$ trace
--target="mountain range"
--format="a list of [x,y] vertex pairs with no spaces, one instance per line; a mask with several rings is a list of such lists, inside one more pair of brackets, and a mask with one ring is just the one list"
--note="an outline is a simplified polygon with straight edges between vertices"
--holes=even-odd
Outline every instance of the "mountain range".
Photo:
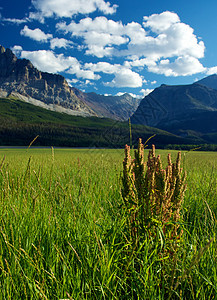
[[[139,135],[147,137],[157,132],[161,145],[170,144],[197,144],[208,143],[217,144],[217,75],[211,75],[192,84],[171,86],[163,84],[141,100],[134,98],[127,93],[120,96],[107,96],[94,93],[85,93],[75,87],[71,87],[63,76],[39,71],[32,64],[29,60],[17,58],[10,49],[0,46],[0,118],[1,122],[0,131],[0,140],[2,144],[14,142],[4,138],[8,131],[12,137],[25,135],[22,126],[31,131],[34,137],[32,129],[33,123],[42,136],[47,132],[47,125],[51,126],[53,134],[57,136],[56,145],[62,145],[60,135],[59,128],[66,134],[65,143],[72,145],[82,145],[80,132],[86,138],[90,136],[89,142],[93,140],[101,140],[100,145],[121,145],[120,141],[113,142],[112,137],[117,136],[121,141],[121,136],[127,137],[128,125],[126,121],[130,118],[133,125],[134,138],[138,138]],[[99,128],[104,129],[108,127],[113,132],[110,141],[104,142],[102,136],[104,135]],[[73,128],[75,134],[73,143],[68,141],[72,135],[72,127],[68,128],[70,122],[76,123],[77,129]],[[79,119],[67,119],[66,114]],[[55,111],[56,115],[50,115],[48,110]],[[28,106],[24,106],[23,102],[28,102]],[[119,134],[114,133],[114,129],[119,131]],[[30,118],[26,118],[26,114],[30,114]],[[120,133],[124,129],[124,134]]]
[[26,102],[51,110],[79,116],[94,116],[111,118],[117,120],[127,120],[137,108],[141,100],[132,97],[128,93],[121,96],[110,96],[98,95],[94,93],[85,93],[75,88],[71,87],[63,76],[39,71],[29,60],[17,58],[10,49],[6,49],[2,46],[0,46],[0,97],[6,97],[11,96],[16,97]]
[[142,100],[139,106],[131,118],[132,122],[136,124],[141,124],[159,128],[170,132],[179,136],[192,137],[199,137],[210,143],[217,143],[217,75],[212,75],[190,85],[179,85],[175,86],[163,85],[157,88],[143,99]]

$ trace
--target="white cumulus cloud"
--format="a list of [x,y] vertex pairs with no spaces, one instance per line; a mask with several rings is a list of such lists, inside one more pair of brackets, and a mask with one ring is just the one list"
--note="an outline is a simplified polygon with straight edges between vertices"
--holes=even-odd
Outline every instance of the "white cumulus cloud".
[[142,95],[142,97],[144,97],[151,93],[153,90],[154,89],[141,89],[140,92]]
[[[105,17],[96,17],[94,20],[89,17],[82,19],[77,23],[74,21],[68,24],[65,22],[57,23],[57,30],[66,34],[71,33],[72,38],[82,38],[86,55],[91,55],[99,58],[108,57],[121,57],[127,59],[124,66],[131,69],[137,67],[141,69],[145,68],[154,73],[163,74],[167,73],[167,76],[184,76],[203,71],[203,67],[198,59],[204,57],[205,47],[203,41],[199,40],[195,34],[193,29],[187,24],[181,22],[179,16],[173,12],[166,11],[160,14],[155,14],[143,17],[143,24],[132,22],[125,25],[122,22],[110,20]],[[167,70],[161,66],[163,61],[168,59],[175,60],[175,63],[169,63]],[[190,66],[187,65],[187,61],[193,64]]]
[[21,58],[25,58],[30,60],[36,68],[37,68],[41,71],[53,73],[62,72],[68,69],[73,65],[77,63],[77,59],[73,57],[69,57],[65,58],[63,54],[57,55],[55,54],[51,51],[47,50],[29,51],[24,51],[24,49],[21,53]]
[[[203,58],[204,54],[205,47],[203,42],[198,40],[194,33],[193,29],[188,25],[184,23],[178,22],[177,23],[173,23],[166,29],[158,34],[157,30],[154,32],[153,36],[145,34],[142,36],[138,42],[135,39],[132,43],[131,40],[128,45],[128,49],[123,51],[119,51],[119,55],[126,55],[134,57],[138,59],[141,58],[146,58],[151,59],[156,61],[162,58],[166,58],[171,57],[187,55],[197,58]],[[154,31],[154,28],[151,29]],[[156,37],[154,34],[157,34]]]
[[213,66],[215,67],[207,68],[207,70],[206,74],[209,75],[217,74],[217,66]]
[[[49,42],[51,50],[27,51],[18,48],[14,48],[14,53],[20,53],[21,57],[29,58],[35,66],[41,70],[54,73],[59,72],[65,72],[85,80],[98,80],[101,78],[104,85],[112,87],[122,87],[141,88],[147,82],[141,74],[145,70],[157,74],[162,74],[166,76],[187,76],[203,72],[207,72],[207,74],[212,74],[217,72],[217,67],[209,68],[205,68],[199,60],[204,57],[205,47],[203,41],[195,35],[194,30],[189,25],[182,22],[176,13],[168,11],[143,17],[141,24],[137,22],[131,22],[124,24],[120,21],[115,21],[104,16],[100,16],[93,18],[89,17],[59,20],[58,18],[70,18],[77,14],[88,14],[97,10],[105,14],[113,14],[116,10],[117,6],[105,0],[31,0],[36,10],[30,13],[29,18],[35,18],[42,22],[46,21],[46,17],[52,17],[58,20],[56,26],[56,32],[52,34],[43,32],[40,28],[30,29],[26,24],[21,31],[21,35],[28,37],[35,41],[42,42]],[[89,58],[84,58],[83,62],[79,61],[74,57],[53,53],[57,50],[59,54],[63,49],[72,48],[73,54],[79,51],[79,59],[82,59],[82,55],[90,56],[94,56],[94,63],[85,63]],[[109,83],[107,77],[104,81],[103,74],[109,74],[111,78]],[[140,93],[145,94],[152,90],[142,89]],[[154,81],[149,81],[150,86],[157,83]]]
[[115,87],[129,87],[134,88],[141,87],[143,83],[143,78],[137,73],[126,67],[119,64],[112,64],[105,62],[99,62],[95,64],[91,63],[86,63],[84,67],[96,73],[98,73],[113,74],[114,76],[113,81],[104,83],[106,86]]
[[99,62],[95,64],[91,63],[86,63],[84,68],[92,70],[94,72],[100,73],[101,72],[107,74],[113,74],[118,72],[122,67],[120,64],[112,64],[105,62]]
[[76,58],[71,56],[67,57],[66,57],[62,54],[57,55],[53,53],[53,51],[46,50],[30,51],[23,51],[25,50],[21,51],[21,58],[25,58],[30,60],[33,64],[36,67],[41,71],[52,73],[66,72],[67,73],[76,75],[77,78],[97,80],[101,77],[98,75],[94,74],[94,72],[90,70],[86,70],[82,68],[82,66]]
[[32,3],[37,10],[38,11],[36,14],[32,13],[30,17],[36,18],[40,20],[40,15],[44,17],[51,17],[56,16],[61,18],[62,17],[72,17],[73,15],[80,14],[88,14],[98,10],[104,13],[105,14],[112,14],[116,12],[117,6],[118,5],[111,5],[110,2],[102,0],[60,0],[32,0]]
[[100,75],[96,75],[93,71],[89,70],[86,70],[82,69],[79,63],[75,64],[66,72],[70,74],[75,74],[77,77],[78,78],[93,80],[97,80],[101,78]]
[[163,32],[171,27],[171,25],[175,24],[180,22],[180,19],[177,14],[174,13],[169,11],[166,11],[160,14],[153,14],[150,16],[145,16],[143,17],[144,23],[143,22],[144,27],[150,27],[153,32]]
[[67,25],[66,22],[58,23],[57,25],[57,29],[66,33],[71,33],[73,37],[79,37],[83,38],[85,44],[87,49],[86,52],[87,55],[93,55],[101,58],[105,56],[113,56],[113,45],[121,46],[120,45],[128,43],[129,38],[124,35],[124,27],[121,22],[116,22],[112,20],[109,20],[105,17],[100,17],[96,17],[94,20],[88,17],[89,18],[82,19],[77,23],[73,21]]
[[32,30],[33,29],[30,29],[26,24],[22,30],[21,30],[20,34],[26,37],[28,37],[36,41],[41,42],[45,42],[50,39],[54,37],[53,36],[52,34],[45,34],[41,29],[37,28]]
[[137,73],[129,69],[121,69],[116,73],[115,74],[115,78],[110,82],[105,83],[106,86],[115,87],[129,87],[134,88],[141,87],[142,85],[142,77]]
[[69,47],[72,47],[73,43],[72,41],[67,40],[63,38],[54,38],[50,40],[50,47],[53,51],[56,48],[65,48],[65,49]]
[[190,56],[185,56],[181,57],[178,57],[174,62],[170,62],[170,60],[168,59],[162,60],[158,63],[149,67],[148,70],[151,72],[159,74],[163,74],[166,76],[175,76],[173,77],[180,76],[185,76],[192,75],[198,73],[203,72],[207,69],[203,67],[203,66],[199,61],[198,59]]

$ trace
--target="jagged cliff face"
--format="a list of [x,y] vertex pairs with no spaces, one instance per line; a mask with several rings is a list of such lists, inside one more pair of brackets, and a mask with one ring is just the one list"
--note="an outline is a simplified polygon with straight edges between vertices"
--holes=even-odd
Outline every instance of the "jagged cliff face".
[[98,95],[94,93],[85,93],[75,88],[70,87],[63,76],[59,75],[42,72],[35,68],[29,60],[17,58],[10,49],[4,49],[4,47],[0,46],[0,97],[13,96],[30,103],[39,106],[49,109],[74,115],[89,116],[94,116],[110,118],[117,120],[127,120],[136,110],[141,100],[131,97],[128,93],[121,96],[110,96]]
[[35,68],[29,60],[23,59],[17,59],[17,58],[10,49],[4,49],[4,47],[0,46],[0,88],[2,93],[12,94],[24,99],[32,98],[43,102],[49,105],[60,106],[67,109],[73,110],[79,114],[90,115],[96,115],[82,100],[78,98],[68,84],[64,77],[60,75],[57,75],[41,72]]

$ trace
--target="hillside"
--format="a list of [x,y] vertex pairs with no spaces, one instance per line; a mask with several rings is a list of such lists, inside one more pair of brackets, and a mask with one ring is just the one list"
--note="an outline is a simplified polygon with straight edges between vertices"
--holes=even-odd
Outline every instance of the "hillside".
[[[193,136],[202,138],[210,142],[217,143],[216,135],[217,131],[217,90],[208,87],[197,82],[190,85],[184,85],[174,86],[162,85],[147,96],[142,100],[138,108],[131,118],[132,122],[136,124],[142,124],[157,127],[183,137],[191,137]],[[212,135],[212,139],[210,139],[210,134]]]
[[217,90],[217,74],[212,74],[214,75],[211,75],[198,81],[197,82],[197,83],[205,86],[209,88],[211,88]]
[[[29,104],[14,98],[8,99],[4,98],[0,98],[0,145],[28,146],[31,141],[38,135],[40,135],[33,145],[40,146],[51,146],[74,147],[105,147],[112,148],[119,147],[123,148],[126,143],[129,143],[129,127],[127,122],[121,122],[103,118],[91,117],[83,117],[73,116],[61,113],[54,112]],[[141,137],[144,141],[154,134],[157,135],[151,140],[159,147],[163,147],[168,144],[197,144],[204,141],[201,139],[191,139],[181,138],[162,130],[141,125],[132,125],[133,142],[137,143],[138,138]]]

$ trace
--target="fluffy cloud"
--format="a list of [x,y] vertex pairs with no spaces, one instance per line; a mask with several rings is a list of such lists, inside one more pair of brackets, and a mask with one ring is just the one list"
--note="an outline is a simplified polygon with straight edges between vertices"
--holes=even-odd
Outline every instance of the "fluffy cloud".
[[30,17],[40,19],[40,14],[44,17],[51,17],[55,16],[60,17],[72,17],[72,16],[80,13],[81,14],[88,14],[98,10],[104,13],[105,14],[112,14],[116,12],[117,6],[118,5],[111,5],[110,2],[106,2],[103,0],[60,0],[32,0],[32,3],[37,10],[38,12],[34,14],[33,12]]
[[93,71],[95,73],[102,73],[114,75],[114,79],[110,82],[108,82],[104,83],[104,85],[112,87],[129,87],[134,88],[141,87],[143,83],[143,78],[137,73],[128,68],[123,65],[117,64],[112,64],[105,62],[99,62],[95,64],[91,63],[86,63],[84,66],[85,69]]
[[[92,55],[99,58],[108,57],[126,57],[129,59],[125,62],[125,66],[129,68],[137,67],[141,68],[146,67],[153,72],[162,74],[166,73],[173,76],[194,74],[204,69],[198,60],[204,56],[205,47],[203,42],[198,40],[194,33],[193,29],[188,25],[181,22],[177,14],[172,12],[167,11],[160,14],[155,14],[148,17],[144,17],[143,28],[139,23],[133,22],[124,25],[120,22],[109,20],[105,17],[99,17],[92,19],[88,17],[81,20],[77,23],[73,21],[67,25],[65,22],[57,24],[57,29],[66,33],[71,33],[72,37],[77,37],[82,38],[86,49],[86,55]],[[164,59],[176,59],[176,63],[170,63],[168,70],[164,69],[161,65]],[[189,67],[185,61],[193,62],[193,65]],[[192,70],[195,66],[195,71]]]
[[208,74],[206,75],[210,75],[217,74],[217,66],[209,68],[208,68],[206,73]]
[[72,86],[77,83],[78,83],[78,79],[66,79],[69,85]]
[[[56,36],[44,33],[40,28],[30,29],[27,25],[21,30],[21,34],[34,40],[41,42],[50,42],[50,51],[41,50],[32,52],[24,51],[18,48],[13,50],[21,53],[21,56],[29,59],[41,70],[49,72],[64,72],[74,75],[78,78],[89,80],[99,80],[103,74],[108,74],[113,75],[110,82],[104,82],[104,85],[112,87],[122,87],[141,88],[146,81],[139,73],[144,69],[157,74],[163,74],[167,76],[186,76],[206,71],[210,74],[217,71],[215,67],[207,70],[198,60],[204,56],[205,47],[203,42],[199,40],[190,26],[182,22],[177,14],[172,12],[167,11],[160,14],[154,14],[150,16],[144,16],[142,25],[136,22],[124,24],[120,21],[110,20],[104,16],[94,18],[86,17],[77,21],[63,21],[56,24]],[[65,0],[61,1],[53,0],[32,0],[37,12],[32,12],[31,16],[42,21],[47,17],[70,17],[79,13],[86,14],[98,10],[106,14],[115,12],[117,5],[112,5],[104,0]],[[73,48],[73,51],[80,51],[79,55],[84,54],[94,56],[101,59],[107,57],[115,59],[122,64],[104,62],[98,60],[98,63],[82,63],[72,56],[66,57],[62,54],[54,54],[55,48]],[[145,95],[151,91],[151,89],[142,89],[141,93]],[[67,35],[67,39],[62,37],[63,33]],[[153,81],[150,85],[157,83]]]
[[106,86],[115,87],[129,87],[134,88],[141,87],[142,85],[142,77],[137,73],[129,69],[121,69],[116,73],[115,74],[115,78],[110,82],[105,83]]
[[166,58],[171,57],[187,55],[197,58],[202,58],[204,55],[204,51],[205,49],[203,41],[198,42],[197,37],[193,33],[193,29],[189,25],[182,23],[176,23],[171,25],[168,29],[162,32],[155,37],[148,35],[144,35],[137,44],[136,41],[128,43],[128,49],[123,51],[119,51],[119,55],[124,55],[133,56],[139,58],[144,57],[156,61],[162,58]]
[[89,45],[89,47],[87,51],[86,49],[86,54],[88,55],[92,55],[97,57],[99,58],[103,58],[105,56],[112,56],[113,52],[113,48],[111,47],[106,47],[104,48],[103,46],[93,45]]
[[85,64],[85,68],[97,73],[113,74],[115,76],[113,80],[109,82],[104,83],[104,85],[112,87],[129,87],[134,88],[141,87],[143,83],[143,78],[137,73],[126,67],[119,64],[112,64],[105,62],[100,62],[95,64],[91,63]]
[[125,44],[129,42],[129,38],[124,35],[124,27],[121,22],[116,22],[112,20],[108,20],[107,18],[103,17],[97,17],[93,20],[89,18],[82,19],[78,24],[73,21],[68,25],[64,22],[57,24],[57,29],[66,33],[71,33],[73,37],[80,37],[84,39],[84,42],[87,48],[86,53],[88,55],[93,55],[101,58],[105,56],[113,56],[113,49],[112,45],[121,46],[119,45]]
[[104,83],[105,85],[113,87],[130,87],[134,88],[142,86],[143,80],[141,76],[137,73],[125,67],[118,64],[113,65],[105,62],[100,62],[96,64],[87,63],[82,66],[78,60],[74,57],[66,57],[62,54],[57,55],[53,53],[53,51],[40,50],[38,51],[25,51],[19,46],[15,46],[13,49],[14,52],[19,53],[21,58],[25,58],[30,60],[39,70],[52,73],[65,72],[69,74],[72,74],[79,78],[90,80],[98,80],[102,77],[97,73],[102,73],[114,75],[114,79],[110,82]]
[[141,89],[140,92],[142,95],[142,97],[144,97],[151,93],[153,90],[154,89]]
[[90,79],[96,80],[100,78],[100,76],[99,75],[95,75],[91,70],[84,70],[78,60],[74,57],[66,57],[62,54],[57,55],[50,51],[42,50],[38,50],[40,51],[21,51],[21,58],[25,58],[31,60],[31,61],[35,67],[36,67],[40,70],[46,72],[55,73],[62,72],[66,72],[70,74],[73,74],[77,76],[77,78]]
[[89,70],[86,70],[82,69],[79,63],[75,64],[66,72],[70,74],[75,74],[77,77],[78,78],[93,80],[97,80],[101,78],[100,75],[96,75],[93,71]]
[[133,56],[129,58],[131,58],[132,59],[128,61],[124,61],[126,62],[124,63],[126,67],[136,67],[140,68],[146,66],[155,66],[155,60],[151,57],[152,58],[147,58],[137,59],[137,57],[134,58]]
[[134,22],[131,22],[124,26],[124,34],[128,36],[130,40],[130,45],[143,45],[147,39],[147,34],[143,27],[138,23]]
[[162,60],[154,65],[149,67],[148,70],[154,73],[160,74],[164,74],[166,76],[185,76],[192,75],[198,73],[203,72],[207,69],[203,67],[203,66],[199,61],[199,60],[193,57],[187,56],[183,56],[185,57],[178,57],[174,62],[170,62],[170,59]]
[[159,33],[164,32],[164,31],[169,29],[173,24],[181,22],[178,16],[178,15],[169,11],[166,11],[160,14],[153,14],[150,16],[149,17],[145,16],[143,17],[144,23],[143,22],[144,27],[150,27],[153,32],[157,32]]
[[73,43],[72,41],[67,40],[63,38],[54,38],[50,40],[50,47],[53,51],[56,48],[65,48],[65,49],[69,47],[72,47]]
[[89,17],[82,19],[77,23],[73,21],[68,25],[66,25],[66,22],[59,23],[57,24],[57,28],[61,29],[66,32],[70,32],[74,35],[78,35],[82,36],[85,32],[90,32],[107,33],[115,35],[119,35],[119,34],[124,32],[124,27],[121,22],[116,22],[112,20],[109,20],[105,17],[101,16],[99,17],[94,18],[96,19],[92,19]]
[[100,73],[101,72],[107,74],[112,74],[116,73],[122,68],[124,68],[119,64],[112,64],[105,62],[99,62],[95,64],[91,63],[87,63],[85,64],[85,68],[93,71],[94,72]]
[[21,58],[25,58],[31,60],[31,61],[35,67],[36,67],[41,71],[53,73],[61,72],[65,71],[71,67],[72,65],[77,64],[77,59],[73,57],[69,57],[65,58],[63,54],[57,55],[55,55],[52,51],[40,50],[38,51],[22,51],[21,54]]
[[46,42],[49,39],[53,38],[53,35],[51,34],[46,34],[38,28],[37,28],[33,30],[29,28],[28,27],[26,24],[25,27],[20,31],[21,35],[28,37],[36,41],[42,42]]
[[[130,41],[130,44],[136,44],[144,42],[144,37],[146,37],[146,33],[140,24],[133,22],[123,26],[122,22],[116,22],[112,20],[109,20],[105,17],[101,16],[94,19],[89,18],[81,19],[79,23],[73,21],[67,25],[65,21],[57,24],[57,29],[66,33],[71,33],[73,37],[80,37],[84,39],[84,43],[87,49],[86,54],[90,55],[94,55],[98,57],[109,56],[115,55],[119,56],[118,51],[119,50],[115,51],[114,45],[118,46],[123,45],[127,45]],[[124,55],[124,52],[121,53]]]

